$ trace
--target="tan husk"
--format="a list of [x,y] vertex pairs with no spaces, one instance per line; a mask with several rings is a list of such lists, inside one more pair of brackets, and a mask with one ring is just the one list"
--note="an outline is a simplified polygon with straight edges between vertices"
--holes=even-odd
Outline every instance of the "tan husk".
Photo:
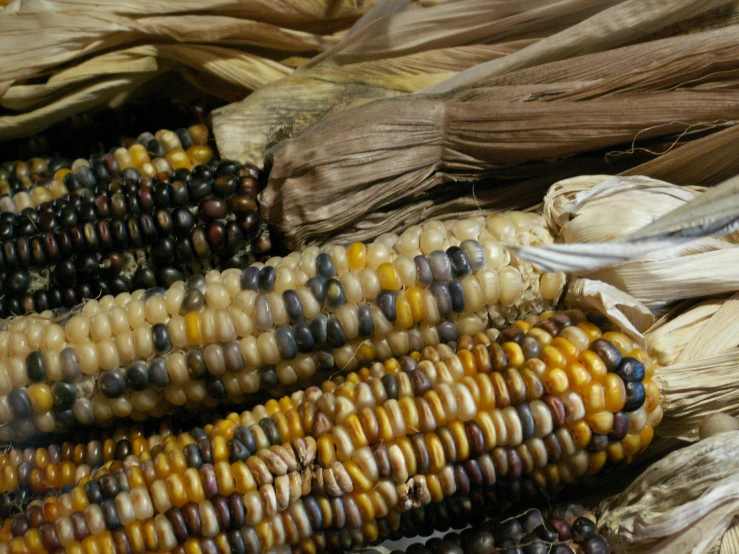
[[[241,99],[251,91],[290,74],[294,68],[279,62],[291,53],[307,55],[327,50],[341,41],[339,31],[348,29],[376,0],[286,0],[278,3],[261,0],[230,0],[127,2],[72,0],[29,0],[15,2],[0,12],[0,49],[5,53],[0,60],[0,105],[18,113],[6,114],[0,123],[0,140],[31,135],[74,113],[102,106],[115,107],[133,94],[142,98],[148,88],[145,77],[152,79],[167,71],[180,73],[179,83],[188,82],[205,92],[207,97],[231,102]],[[165,96],[172,94],[166,89],[157,91]]]
[[567,25],[580,21],[605,6],[602,0],[568,0],[560,2],[549,0],[529,0],[522,2],[479,0],[459,0],[451,4],[381,16],[365,25],[340,44],[305,64],[294,74],[241,101],[218,110],[213,115],[214,134],[220,151],[225,157],[262,165],[264,153],[278,128],[288,128],[291,135],[299,134],[305,126],[327,113],[335,113],[374,99],[393,97],[416,91],[443,81],[455,74],[478,64],[506,56]]
[[637,40],[665,27],[729,3],[732,0],[628,0],[603,10],[584,21],[549,37],[515,54],[502,59],[477,66],[441,84],[423,91],[429,93],[447,92],[471,86],[479,86],[485,79],[515,70],[593,52],[608,50]]
[[[363,219],[374,210],[386,211],[391,203],[415,203],[438,184],[451,191],[449,184],[502,175],[504,167],[494,165],[489,150],[500,141],[505,143],[506,161],[522,163],[518,178],[526,180],[526,170],[533,161],[532,154],[546,148],[533,137],[503,135],[501,128],[483,119],[498,107],[502,119],[525,134],[532,121],[526,109],[533,103],[546,103],[550,138],[575,130],[563,129],[554,105],[575,100],[640,101],[634,93],[688,86],[698,78],[708,78],[720,83],[726,71],[739,68],[739,25],[723,29],[665,39],[524,69],[490,79],[482,87],[464,90],[430,107],[425,97],[385,100],[378,108],[375,101],[353,109],[346,115],[346,126],[339,113],[306,129],[310,136],[298,137],[300,149],[282,145],[274,161],[279,177],[272,188],[281,190],[274,198],[278,205],[294,195],[305,209],[284,226],[288,236],[301,235],[294,243],[317,240]],[[608,159],[626,166],[642,163],[654,146],[640,147],[648,137],[665,137],[662,149],[680,151],[681,141],[690,139],[692,130],[722,130],[722,123],[733,118],[726,112],[710,118],[693,118],[688,107],[665,125],[650,118],[637,119],[619,156],[609,154]],[[591,144],[583,148],[591,151],[620,144],[609,129],[589,128],[598,122],[581,119],[582,132],[591,135]],[[450,108],[456,102],[501,102],[501,105],[475,106],[455,124]],[[705,170],[709,178],[728,172],[729,161]],[[692,184],[691,179],[702,181],[702,173],[692,169],[681,184]],[[680,121],[682,128],[672,137],[673,128],[663,127]],[[604,135],[615,140],[607,146],[596,140]],[[727,144],[722,151],[727,158],[736,159]],[[665,173],[666,166],[654,166],[654,172]],[[630,114],[623,114],[621,121],[629,124]],[[676,163],[682,163],[678,153],[670,157]],[[575,168],[568,176],[583,174]],[[567,157],[575,152],[552,154]],[[572,109],[587,105],[579,101]],[[697,87],[696,94],[709,92]],[[702,103],[696,97],[693,108]],[[279,213],[275,222],[282,225]]]
[[[721,228],[723,215],[717,204],[727,204],[724,198],[712,198],[731,183],[712,190],[710,194],[702,195],[700,188],[689,189],[639,176],[624,177],[586,176],[555,183],[545,198],[544,214],[562,246],[554,246],[550,252],[516,251],[522,257],[535,256],[541,266],[556,270],[546,265],[550,259],[556,264],[569,263],[564,259],[565,249],[579,267],[568,265],[569,269],[583,277],[609,283],[652,308],[659,308],[676,300],[731,292],[739,289],[739,280],[734,269],[739,261],[736,233],[720,237],[691,235],[692,240],[683,240],[654,249],[648,243],[634,242],[633,246],[647,249],[636,253],[637,257],[626,255],[630,244],[621,242],[654,229],[658,219],[669,214],[670,222],[684,209],[690,209],[685,217],[704,222],[704,218],[698,210],[715,215]],[[588,253],[589,243],[606,243],[592,251]],[[628,213],[628,217],[612,217],[616,213]],[[728,188],[725,195],[731,195],[734,188]],[[710,203],[700,207],[705,198]]]
[[598,523],[601,531],[611,536],[610,545],[615,552],[647,554],[701,554],[732,525],[734,516],[739,509],[739,430],[711,437],[696,444],[671,453],[650,467],[619,495],[603,502]]
[[441,184],[470,181],[493,175],[500,169],[532,161],[544,161],[630,142],[638,133],[643,139],[683,131],[692,124],[739,116],[739,93],[731,91],[715,92],[670,91],[624,96],[613,96],[578,102],[538,102],[516,103],[495,100],[459,101],[418,97],[375,101],[343,113],[325,118],[308,127],[299,137],[279,143],[269,154],[272,167],[268,186],[262,195],[268,220],[281,228],[292,248],[326,235],[371,211],[396,202],[419,199],[427,191]]
[[350,64],[338,67],[322,65],[296,72],[255,92],[242,101],[224,107],[213,112],[213,129],[221,156],[262,165],[265,151],[279,128],[288,128],[291,134],[298,134],[308,125],[333,108],[345,109],[357,101],[365,102],[373,99],[394,97],[419,89],[433,82],[439,82],[460,70],[485,60],[505,55],[528,43],[522,42],[500,45],[475,45],[437,50],[390,59]]
[[648,330],[649,338],[649,354],[660,365],[668,365],[675,362],[686,345],[696,336],[700,334],[711,318],[721,307],[726,300],[722,298],[716,298],[700,303],[685,311],[679,310],[676,315],[672,313],[665,315]]
[[721,130],[698,139],[678,146],[656,158],[624,171],[622,175],[648,175],[654,178],[679,185],[697,185],[708,186],[715,185],[739,173],[739,156],[735,155],[737,142],[739,138],[739,126],[734,125],[726,129]]

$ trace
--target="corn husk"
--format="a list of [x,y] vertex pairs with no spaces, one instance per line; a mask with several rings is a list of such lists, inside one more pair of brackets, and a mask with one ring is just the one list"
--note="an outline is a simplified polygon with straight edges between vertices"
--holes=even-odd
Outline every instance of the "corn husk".
[[725,532],[732,527],[735,514],[739,511],[739,430],[717,435],[670,454],[650,467],[619,495],[602,503],[598,524],[602,531],[612,536],[611,547],[615,552],[647,554],[699,554],[707,551],[713,543],[720,543]]
[[340,32],[347,29],[374,4],[374,0],[290,0],[278,3],[256,0],[206,1],[197,3],[162,0],[144,3],[94,2],[64,0],[18,1],[0,11],[0,48],[5,52],[0,62],[0,105],[10,110],[0,118],[0,140],[34,134],[74,113],[101,107],[115,107],[142,93],[153,80],[166,73],[178,74],[181,82],[188,82],[204,92],[208,97],[230,102],[242,99],[249,92],[288,75],[295,69],[281,61],[291,55],[310,55],[330,49],[340,41]]
[[701,302],[687,311],[678,310],[676,314],[672,313],[666,314],[649,329],[649,354],[660,365],[669,365],[676,362],[682,351],[693,338],[699,335],[710,321],[712,316],[720,309],[725,301],[724,297]]
[[[673,91],[603,98],[580,102],[538,102],[516,103],[492,100],[462,102],[418,97],[411,102],[403,98],[372,102],[358,108],[322,119],[308,128],[299,137],[279,143],[270,153],[271,174],[263,199],[269,221],[282,229],[291,247],[323,237],[374,210],[406,200],[421,198],[436,186],[454,187],[458,183],[492,176],[501,168],[571,156],[581,152],[615,146],[632,140],[637,132],[646,138],[660,136],[685,129],[689,123],[739,115],[739,94],[732,92],[689,92]],[[396,221],[387,221],[384,227],[374,232],[391,231]]]
[[[686,188],[642,177],[615,178],[603,177],[586,177],[561,182],[554,185],[545,199],[544,213],[549,224],[558,230],[558,241],[566,244],[579,243],[600,243],[621,238],[697,198],[703,189]],[[731,278],[729,273],[716,267],[738,259],[735,234],[724,237],[707,237],[648,253],[641,258],[599,270],[583,273],[585,277],[610,283],[651,307],[679,299],[727,292],[739,284]],[[627,218],[614,218],[613,213],[629,213]]]
[[[728,293],[739,289],[739,284],[734,269],[739,261],[736,233],[726,233],[737,217],[733,199],[736,184],[728,182],[704,194],[665,183],[639,177],[593,177],[565,181],[554,186],[544,203],[548,221],[558,229],[558,244],[544,249],[516,249],[517,255],[534,262],[547,271],[569,271],[587,278],[606,282],[631,295],[651,308],[658,309],[675,300]],[[629,213],[628,218],[613,218],[614,213]],[[725,236],[710,236],[720,231]]]
[[[656,91],[684,92],[680,88],[691,87],[690,94],[702,95],[710,90],[730,94],[732,89],[724,81],[733,69],[739,49],[739,25],[723,29],[664,39],[531,67],[487,78],[478,87],[465,89],[440,99],[423,96],[376,101],[325,118],[306,129],[302,135],[275,147],[269,156],[274,171],[265,197],[274,224],[282,227],[290,245],[318,241],[341,229],[352,228],[353,238],[361,238],[358,222],[373,212],[388,216],[404,204],[421,201],[470,188],[471,182],[484,180],[475,190],[476,196],[495,189],[503,179],[524,183],[541,174],[545,164],[566,170],[566,160],[575,167],[586,152],[607,163],[637,166],[664,152],[678,151],[692,140],[722,129],[734,118],[727,112],[706,117],[689,113],[703,104],[698,95],[667,123],[653,119],[668,109],[657,105],[646,118],[637,107],[619,113],[619,123],[634,126],[619,137],[621,129],[597,125],[605,119],[591,112],[580,120],[570,110],[587,109],[591,102],[602,102],[603,110],[613,113],[622,101],[641,104]],[[375,217],[381,233],[406,224],[393,217]],[[580,145],[567,144],[579,131],[583,136]],[[571,168],[570,176],[583,173]],[[540,104],[542,112],[533,111]]]
[[262,165],[264,153],[278,128],[289,128],[291,135],[299,134],[307,125],[329,112],[335,113],[371,100],[398,96],[416,91],[444,81],[459,72],[481,63],[501,58],[530,45],[540,38],[578,22],[617,0],[568,0],[557,2],[550,0],[530,0],[515,3],[485,0],[462,0],[421,10],[390,13],[380,12],[351,33],[339,44],[302,67],[295,74],[249,96],[242,102],[230,105],[214,113],[214,132],[220,151],[227,157]]

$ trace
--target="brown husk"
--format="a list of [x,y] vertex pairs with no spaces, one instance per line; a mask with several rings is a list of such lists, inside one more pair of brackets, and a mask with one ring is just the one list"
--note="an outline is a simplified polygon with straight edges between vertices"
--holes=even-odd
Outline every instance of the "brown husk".
[[[470,188],[466,183],[485,178],[505,178],[519,182],[545,175],[547,164],[559,178],[583,173],[571,156],[589,151],[601,163],[598,172],[618,173],[639,165],[641,174],[662,176],[673,166],[686,167],[712,146],[719,146],[716,163],[699,172],[695,164],[679,184],[714,183],[738,166],[735,155],[729,155],[734,117],[729,111],[704,112],[701,99],[708,91],[734,98],[734,82],[726,77],[739,69],[739,25],[655,41],[533,67],[487,79],[485,85],[438,98],[419,96],[372,102],[324,118],[305,130],[303,135],[277,146],[270,155],[273,168],[264,198],[271,222],[282,228],[291,246],[322,240],[335,232],[357,239],[396,229],[425,214],[435,200]],[[435,216],[478,207],[469,199],[464,207],[433,211]],[[662,164],[653,160],[666,151],[669,158]],[[362,223],[372,212],[378,212],[371,225]],[[478,206],[483,209],[508,207],[499,203]],[[641,111],[647,102],[655,102],[650,110]],[[404,219],[388,217],[402,212]]]
[[[497,100],[456,101],[452,99],[417,97],[376,101],[316,122],[298,137],[278,144],[270,153],[271,173],[263,198],[268,220],[282,229],[290,247],[321,239],[372,210],[399,202],[417,200],[434,187],[494,176],[498,170],[532,161],[546,161],[631,142],[637,134],[644,139],[678,133],[700,122],[725,120],[739,117],[739,92],[668,91],[599,98],[577,102],[534,102],[516,103]],[[373,234],[392,230],[400,222],[388,221]]]
[[219,149],[225,157],[262,165],[264,153],[279,129],[289,129],[291,135],[299,134],[307,125],[328,113],[337,113],[373,100],[403,95],[440,83],[460,72],[482,63],[502,58],[531,45],[540,39],[580,21],[618,0],[528,0],[520,2],[481,0],[461,0],[420,10],[401,11],[396,13],[378,12],[372,20],[362,21],[340,43],[301,66],[295,73],[249,96],[242,102],[224,107],[213,114],[213,128]]

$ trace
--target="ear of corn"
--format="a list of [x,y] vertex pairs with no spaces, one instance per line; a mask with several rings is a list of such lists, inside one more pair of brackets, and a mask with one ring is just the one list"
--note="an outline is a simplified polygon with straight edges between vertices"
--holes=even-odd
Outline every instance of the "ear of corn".
[[500,241],[535,243],[552,241],[539,215],[512,213],[447,223],[430,222],[400,235],[384,235],[374,243],[311,248],[241,270],[212,271],[172,285],[168,290],[154,289],[88,301],[80,312],[69,313],[60,320],[31,316],[12,319],[0,340],[0,440],[11,440],[80,424],[107,423],[113,419],[130,417],[136,420],[166,415],[181,407],[215,406],[224,402],[244,403],[250,393],[306,384],[318,370],[354,369],[373,360],[399,356],[511,321],[517,317],[555,305],[565,281],[562,274],[539,274],[531,265],[512,259]]
[[[257,200],[259,174],[255,168],[225,160],[159,174],[155,178],[115,167],[108,173],[104,166],[95,165],[95,174],[86,166],[80,166],[89,173],[67,173],[64,178],[74,192],[35,208],[26,208],[19,214],[3,214],[0,224],[0,276],[4,277],[5,296],[0,300],[0,317],[60,308],[75,308],[85,299],[169,285],[204,267],[246,267],[253,259],[253,252],[264,249],[264,225],[260,217]],[[148,143],[164,147],[153,137]]]
[[[648,445],[661,418],[659,391],[652,379],[654,364],[622,333],[605,332],[578,312],[549,313],[519,322],[501,332],[460,338],[456,355],[445,347],[425,348],[420,355],[373,365],[339,379],[294,394],[194,432],[189,439],[164,441],[163,450],[152,458],[142,443],[112,471],[116,462],[68,487],[62,494],[32,501],[23,513],[5,521],[0,532],[0,552],[84,551],[92,542],[98,550],[136,550],[147,540],[161,550],[208,551],[219,542],[239,551],[260,552],[287,545],[304,552],[316,552],[333,532],[360,534],[364,542],[378,539],[376,519],[393,519],[410,510],[502,481],[555,490],[586,475],[597,475],[607,463],[628,462]],[[10,476],[13,468],[8,464],[2,472]]]

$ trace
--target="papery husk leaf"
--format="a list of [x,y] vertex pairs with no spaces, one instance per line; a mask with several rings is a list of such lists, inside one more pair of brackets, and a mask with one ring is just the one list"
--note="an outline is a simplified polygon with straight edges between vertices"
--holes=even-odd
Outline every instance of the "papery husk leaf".
[[[601,242],[616,239],[652,223],[656,219],[694,199],[700,194],[698,190],[674,185],[642,176],[616,177],[599,175],[575,177],[554,183],[545,197],[543,215],[561,242],[569,243],[584,242]],[[614,218],[613,214],[628,210],[628,218]]]
[[588,274],[593,277],[598,275],[592,271],[602,268],[614,266],[636,258],[640,258],[658,251],[663,251],[673,246],[672,241],[650,241],[646,242],[631,243],[623,242],[555,244],[544,247],[535,247],[505,245],[520,258],[533,263],[543,271],[554,272],[565,272],[573,274]]
[[657,238],[690,238],[729,233],[739,225],[739,177],[734,177],[708,190],[694,200],[662,217],[658,220],[634,233],[629,236],[629,240],[653,240]]
[[146,73],[155,74],[159,72],[160,66],[155,56],[146,54],[133,49],[112,52],[98,56],[52,75],[45,84],[14,85],[0,95],[0,105],[11,110],[20,111],[28,111],[53,101],[66,91],[87,81],[115,75],[129,75]]
[[598,525],[610,538],[611,547],[617,552],[658,554],[699,554],[726,531],[732,521],[734,513],[739,507],[739,432],[733,431],[714,436],[669,454],[652,465],[619,495],[602,502]]
[[585,279],[574,279],[569,283],[564,303],[569,307],[582,309],[588,311],[594,311],[603,315],[642,347],[646,349],[646,342],[642,333],[648,329],[654,322],[654,316],[647,307],[631,296],[604,282]]
[[596,99],[572,103],[459,102],[419,97],[375,101],[349,111],[322,119],[308,128],[298,137],[278,144],[268,156],[272,167],[268,185],[262,196],[268,219],[282,229],[291,246],[295,247],[311,237],[326,235],[369,211],[403,199],[416,197],[438,185],[477,179],[495,174],[496,170],[535,160],[550,160],[630,141],[639,131],[644,138],[678,132],[695,122],[739,116],[739,92],[689,92],[675,91]]
[[735,518],[733,523],[726,533],[723,536],[720,543],[720,547],[718,550],[718,554],[739,554],[739,521]]
[[739,247],[729,248],[669,259],[649,260],[633,260],[619,265],[613,269],[608,267],[587,273],[588,278],[605,280],[615,286],[628,292],[650,307],[657,307],[681,299],[726,294],[739,289],[739,275],[736,270],[739,265]]
[[737,141],[739,141],[739,126],[735,125],[680,146],[669,151],[652,160],[646,162],[624,172],[623,175],[645,175],[680,185],[697,185],[708,186],[715,185],[739,173],[739,157],[735,155]]
[[251,46],[278,51],[293,52],[322,51],[338,43],[339,38],[333,35],[326,36],[280,27],[262,22],[214,14],[158,16],[139,18],[130,22],[131,28],[149,36],[166,36],[178,42],[193,43],[214,43],[219,45],[242,46]]
[[664,411],[664,419],[655,431],[661,436],[693,441],[698,439],[698,428],[703,418],[714,413],[722,412],[739,417],[739,388],[736,381],[736,368],[739,364],[739,350],[734,349],[727,352],[695,360],[680,362],[664,367],[658,368],[655,374],[662,395],[661,406]]
[[527,0],[516,2],[509,2],[505,0],[462,0],[422,10],[400,13],[373,21],[352,36],[353,40],[331,56],[336,63],[344,64],[409,54],[416,52],[478,42],[502,42],[516,39],[547,36],[559,30],[564,29],[622,0]]
[[160,44],[139,46],[98,56],[53,76],[43,85],[12,86],[0,99],[0,105],[13,109],[34,110],[19,114],[0,117],[0,136],[7,138],[32,135],[76,111],[92,108],[110,101],[113,87],[119,90],[126,88],[123,81],[140,84],[165,71],[178,71],[212,96],[233,100],[234,87],[240,96],[250,89],[258,88],[291,73],[291,69],[271,60],[240,51],[208,45]]
[[73,114],[90,109],[96,106],[117,101],[134,91],[156,75],[148,74],[144,76],[136,75],[127,77],[106,79],[82,88],[62,97],[54,102],[27,113],[11,116],[0,116],[0,136],[6,139],[30,135],[36,133]]
[[705,327],[709,324],[713,315],[719,310],[725,301],[722,297],[700,303],[684,311],[680,310],[677,316],[670,314],[663,316],[654,326],[647,330],[646,335],[648,342],[648,351],[651,357],[660,365],[664,366],[674,363],[687,344],[695,337],[700,335]]
[[[275,129],[289,128],[291,136],[300,133],[305,126],[324,114],[354,107],[371,99],[387,98],[416,91],[447,79],[453,74],[478,64],[507,55],[554,31],[557,23],[565,26],[582,19],[603,6],[602,0],[568,0],[562,3],[551,0],[529,0],[522,2],[479,0],[462,0],[425,9],[385,15],[375,19],[335,47],[318,56],[300,68],[294,76],[274,84],[270,90],[248,97],[239,105],[222,108],[213,113],[214,133],[220,152],[228,158],[260,164]],[[306,98],[307,87],[311,84],[309,77],[323,82],[315,85],[316,93]],[[500,45],[470,45],[468,51],[459,46],[476,42],[505,42]],[[561,19],[536,16],[540,10],[557,13]],[[336,82],[336,90],[332,95],[326,87],[326,82]],[[245,138],[242,128],[251,130]],[[271,120],[265,117],[265,113],[273,114]],[[364,88],[363,84],[381,88]]]
[[700,333],[695,335],[689,340],[676,359],[676,363],[702,359],[711,355],[715,355],[730,351],[739,346],[739,294],[735,294],[721,303],[720,307],[701,328]]
[[[578,193],[584,199],[589,195],[600,200],[590,202],[590,218],[565,224],[560,231],[560,238],[585,241],[612,238],[610,242],[600,242],[600,253],[595,245],[582,243],[556,244],[544,248],[528,247],[515,250],[520,257],[535,262],[546,271],[567,271],[605,280],[628,292],[648,304],[700,295],[702,286],[704,295],[726,293],[739,281],[720,264],[739,261],[739,252],[731,241],[703,238],[732,232],[739,224],[739,179],[729,181],[696,196],[687,203],[677,187],[670,206],[670,194],[665,197],[664,210],[660,210],[660,197],[651,198],[644,190],[629,200],[628,189],[622,198],[618,186],[632,178],[607,179],[591,191]],[[641,226],[629,233],[619,234],[614,218],[608,214],[621,213],[625,211],[635,212],[637,221],[641,210],[648,217],[659,215],[653,222]],[[565,231],[571,225],[580,228],[568,237]],[[622,262],[651,254],[652,259]],[[609,222],[614,229],[613,235],[608,235]],[[580,212],[588,214],[588,204]],[[617,268],[599,269],[618,264]],[[661,188],[670,188],[666,183]]]
[[481,84],[485,79],[514,70],[593,52],[608,50],[634,41],[675,23],[727,4],[730,0],[626,0],[558,33],[551,36],[511,56],[472,68],[445,82],[422,91],[426,93],[441,93]]
[[298,134],[308,125],[333,109],[340,111],[374,99],[393,97],[419,89],[432,82],[439,82],[454,73],[484,60],[506,55],[518,48],[527,45],[527,40],[500,45],[474,45],[430,51],[391,59],[344,65],[339,67],[322,65],[297,72],[282,80],[273,83],[250,95],[241,102],[229,105],[213,112],[213,129],[220,152],[223,157],[262,165],[265,152],[276,130],[283,128],[289,129],[291,134]]

